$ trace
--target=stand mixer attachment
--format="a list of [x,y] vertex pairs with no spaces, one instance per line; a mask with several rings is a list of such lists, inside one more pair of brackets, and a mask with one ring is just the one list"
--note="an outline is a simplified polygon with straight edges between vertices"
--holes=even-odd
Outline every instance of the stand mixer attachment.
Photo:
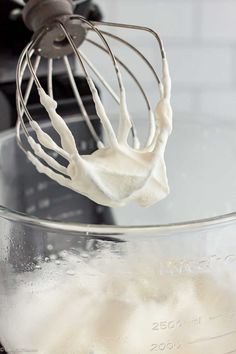
[[[16,79],[17,88],[16,97],[18,115],[17,132],[17,141],[19,146],[39,172],[43,173],[58,183],[84,195],[100,204],[108,206],[122,206],[134,200],[142,206],[149,206],[162,199],[169,193],[169,189],[164,158],[164,152],[168,137],[172,129],[172,112],[170,104],[170,96],[171,84],[166,56],[162,42],[156,32],[146,27],[106,22],[92,22],[79,15],[73,13],[73,2],[69,0],[30,0],[26,3],[23,13],[24,22],[34,33],[33,38],[23,51],[18,61]],[[59,60],[64,63],[72,89],[77,100],[78,106],[91,134],[97,145],[97,150],[90,155],[80,155],[73,136],[64,119],[56,112],[57,103],[54,99],[54,63]],[[112,38],[132,50],[147,66],[151,71],[160,91],[160,100],[154,112],[141,83],[131,69],[113,53],[107,38]],[[129,114],[126,99],[126,95],[121,68],[132,78],[145,101],[149,119],[149,135],[144,147],[141,147],[134,123]],[[156,39],[160,49],[162,61],[162,82],[158,76],[155,69],[143,53],[126,40],[102,29],[107,27],[148,32]],[[85,108],[75,80],[71,63],[72,59],[76,61],[85,76],[95,104],[96,112],[104,131],[104,139],[100,139],[93,126],[92,120]],[[108,55],[113,65],[119,89],[118,95],[80,48],[85,41]],[[60,137],[60,144],[53,141],[49,135],[42,130],[40,126],[33,118],[27,106],[33,84],[37,87],[40,103],[46,110],[53,127]],[[116,134],[94,83],[93,75],[104,87],[120,106],[120,112],[118,132]],[[48,72],[47,87],[43,87],[37,75],[40,62],[47,60]],[[22,81],[28,71],[30,75],[27,87],[23,90]],[[96,41],[88,36],[91,32],[96,36]],[[133,135],[133,144],[129,143],[129,134]],[[64,163],[58,162],[57,157],[63,157]],[[23,142],[22,135],[26,138]]]

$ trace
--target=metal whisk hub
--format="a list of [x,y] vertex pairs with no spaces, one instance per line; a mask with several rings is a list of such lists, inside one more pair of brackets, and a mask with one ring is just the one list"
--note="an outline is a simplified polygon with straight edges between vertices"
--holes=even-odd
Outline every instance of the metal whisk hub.
[[73,13],[73,2],[70,0],[29,0],[26,4],[23,11],[23,19],[27,27],[34,32],[38,31],[41,28],[51,22],[56,18],[60,18],[61,16],[72,15]]
[[[35,47],[35,52],[42,57],[55,59],[56,58],[61,58],[62,56],[71,54],[73,50],[67,39],[59,27],[59,23],[62,23],[66,29],[68,34],[72,37],[77,47],[79,47],[84,40],[86,35],[86,31],[83,25],[77,21],[73,21],[70,17],[73,13],[73,2],[70,0],[29,0],[26,4],[23,13],[23,18],[27,27],[35,33],[33,38],[38,38]],[[41,32],[43,36],[39,36]]]
[[[62,32],[59,26],[62,22],[67,32],[73,40],[76,46],[79,47],[85,39],[87,31],[80,21],[76,20],[72,20],[69,16],[64,16],[58,19],[53,23],[47,26],[42,36],[39,35],[39,38],[35,46],[35,53],[45,58],[58,59],[66,55],[69,55],[73,53],[73,49],[69,43],[66,37]],[[34,38],[38,36],[38,32],[35,32]]]

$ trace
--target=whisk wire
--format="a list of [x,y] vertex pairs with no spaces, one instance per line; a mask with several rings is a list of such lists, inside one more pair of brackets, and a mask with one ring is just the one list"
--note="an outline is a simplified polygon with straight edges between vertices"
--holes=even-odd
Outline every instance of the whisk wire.
[[47,79],[48,89],[48,93],[51,98],[53,98],[53,84],[52,80],[53,72],[53,60],[54,59],[50,58],[48,60],[48,75]]
[[[129,66],[125,65],[123,61],[121,61],[115,54],[115,58],[116,60],[132,78],[137,85],[141,92],[145,100],[148,110],[152,109],[148,98],[140,82],[134,74],[128,67]],[[106,48],[103,47],[98,43],[90,39],[87,39],[87,41],[97,47],[103,51],[107,52]],[[101,75],[99,75],[99,76],[95,73],[99,79],[101,78],[100,82],[109,90],[111,89],[104,79],[103,79]],[[113,93],[110,90],[111,95],[113,96],[116,101],[116,102],[120,104],[120,100],[117,95]],[[88,63],[92,70],[94,70],[94,65],[92,68],[90,61],[90,64]],[[86,61],[86,58],[83,59]]]
[[[123,143],[126,142],[127,138],[132,127],[131,120],[128,111],[126,100],[126,95],[125,88],[123,82],[121,73],[118,66],[114,55],[106,39],[103,35],[100,30],[93,25],[93,23],[87,20],[81,16],[76,16],[72,15],[70,19],[78,18],[96,33],[101,40],[108,51],[108,53],[112,60],[119,86],[121,104],[120,105],[120,112],[119,127],[118,138],[115,134],[98,95],[95,87],[92,81],[87,77],[88,81],[92,94],[95,94],[94,99],[96,106],[96,102],[100,104],[97,108],[97,113],[103,125],[109,140],[111,146],[118,146],[118,141]],[[68,34],[64,33],[68,36],[69,38]]]
[[[55,26],[59,28],[69,43],[75,56],[79,63],[86,78],[95,102],[95,108],[109,142],[110,146],[117,146],[119,141],[126,141],[131,130],[135,142],[134,146],[136,149],[140,145],[134,123],[130,117],[128,111],[126,104],[126,97],[125,90],[121,73],[119,66],[128,74],[137,86],[141,93],[145,101],[149,114],[149,119],[150,123],[149,134],[146,144],[147,148],[153,145],[153,136],[157,124],[153,113],[149,99],[140,81],[130,68],[116,55],[112,51],[106,37],[111,38],[127,46],[138,55],[151,71],[162,93],[162,85],[157,73],[153,66],[141,51],[128,41],[114,34],[98,28],[100,26],[109,26],[120,28],[143,30],[152,34],[157,40],[161,51],[161,55],[164,60],[165,54],[163,46],[158,34],[154,31],[146,27],[129,25],[109,22],[91,22],[78,15],[71,15],[69,20],[77,20],[85,25],[87,30],[94,31],[103,44],[86,37],[86,41],[109,55],[116,73],[116,77],[118,81],[119,95],[114,91],[95,66],[79,48],[77,48],[72,35],[68,32],[64,23],[60,20],[56,20],[54,23],[40,31],[30,43],[26,46],[21,55],[17,67],[17,109],[18,113],[17,132],[17,138],[19,146],[25,151],[20,136],[21,127],[25,136],[29,139],[29,134],[24,117],[25,116],[33,129],[42,145],[55,151],[68,160],[68,153],[53,141],[47,133],[42,132],[38,124],[33,119],[27,107],[28,100],[34,82],[38,89],[43,89],[40,80],[37,76],[37,72],[40,62],[40,50],[37,46],[44,34]],[[116,102],[122,106],[122,110],[123,120],[120,119],[120,124],[119,131],[123,131],[121,135],[118,134],[118,140],[98,94],[97,90],[87,68],[90,68],[93,74],[106,89]],[[65,55],[63,59],[69,81],[83,118],[87,125],[92,136],[96,142],[99,148],[104,147],[91,122],[90,117],[86,109],[76,84],[68,57]],[[53,58],[48,58],[48,65],[47,90],[49,95],[53,100]],[[60,168],[51,159],[47,159],[46,154],[43,149],[33,143],[30,138],[32,146],[38,149],[38,153],[48,165],[65,175],[65,170]],[[30,71],[30,76],[24,96],[21,87],[22,81],[26,68]],[[37,56],[33,65],[31,59],[33,54]]]
[[[20,57],[17,65],[16,74],[16,105],[17,109],[18,119],[20,119],[23,129],[24,132],[26,136],[30,136],[25,126],[25,124],[23,119],[23,115],[24,113],[27,117],[29,121],[33,119],[32,118],[27,108],[27,106],[24,100],[23,93],[22,95],[21,85],[24,73],[27,66],[27,62],[25,58],[26,52],[28,51],[32,44],[32,42],[30,42],[25,48],[22,53]],[[31,50],[29,56],[32,56],[33,52]]]
[[67,56],[64,56],[63,58],[68,75],[71,86],[76,99],[83,117],[87,125],[90,132],[97,144],[97,145],[102,144],[92,124],[88,114],[83,103],[81,96],[77,88],[76,84],[70,64],[68,59]]
[[[110,146],[117,146],[118,144],[116,136],[109,119],[102,104],[96,88],[93,81],[88,73],[86,68],[81,57],[79,49],[77,49],[73,40],[62,23],[58,22],[58,24],[61,28],[72,47],[77,58],[78,58],[83,70],[86,77],[87,81],[88,84],[95,103],[96,112],[104,128],[107,137],[110,144]],[[97,147],[99,148],[103,147],[101,145]]]
[[160,80],[156,72],[156,71],[149,61],[143,54],[143,53],[134,46],[131,43],[116,35],[105,31],[101,31],[102,34],[112,38],[124,44],[130,48],[131,49],[138,54],[151,70],[159,86],[160,83]]
[[110,22],[101,21],[97,22],[98,21],[92,21],[91,23],[96,26],[105,26],[117,28],[122,28],[134,30],[144,31],[151,34],[151,35],[155,37],[155,38],[158,42],[162,58],[163,59],[166,57],[165,52],[162,41],[161,40],[157,32],[150,28],[145,26],[127,24]]

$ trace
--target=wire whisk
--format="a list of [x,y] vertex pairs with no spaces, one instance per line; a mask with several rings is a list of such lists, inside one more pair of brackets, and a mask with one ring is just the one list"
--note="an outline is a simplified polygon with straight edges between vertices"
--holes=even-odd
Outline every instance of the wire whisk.
[[[70,0],[58,0],[59,4],[63,2],[64,8],[60,5],[57,13],[55,6],[46,11],[46,19],[37,19],[35,8],[31,5],[30,10],[26,8],[25,21],[35,32],[32,40],[23,51],[18,62],[16,76],[16,83],[17,87],[16,98],[18,116],[17,129],[17,141],[19,146],[40,173],[44,173],[58,183],[84,195],[98,203],[109,206],[122,206],[131,201],[136,201],[142,206],[149,206],[162,199],[169,193],[169,189],[164,158],[164,152],[168,137],[172,128],[172,113],[170,101],[171,82],[164,48],[159,36],[155,31],[146,27],[125,24],[105,22],[92,22],[79,15],[74,15]],[[97,146],[97,150],[90,155],[81,155],[76,145],[75,139],[64,119],[56,112],[57,103],[54,99],[54,64],[59,60],[63,63],[80,112]],[[108,40],[110,38],[127,47],[139,57],[151,72],[159,90],[160,98],[157,107],[153,108],[141,82],[130,68],[113,51]],[[145,145],[141,147],[135,124],[129,113],[125,88],[121,69],[132,79],[145,102],[149,125],[149,133]],[[127,40],[115,34],[103,29],[104,27],[119,28],[147,32],[155,38],[160,50],[162,62],[162,81],[153,66],[144,54]],[[98,136],[84,104],[76,83],[71,62],[71,56],[76,61],[87,81],[95,105],[96,113],[103,127],[104,139]],[[32,116],[28,108],[28,103],[33,85],[37,87],[40,103],[45,108],[53,127],[60,137],[61,144],[57,144],[40,126]],[[85,42],[100,50],[110,58],[118,86],[118,94],[80,47]],[[94,80],[98,81],[120,107],[118,129],[116,133],[100,97]],[[47,61],[47,87],[43,87],[37,74],[41,61]],[[53,151],[67,162],[63,165],[50,155],[49,151]],[[23,93],[22,82],[28,71],[30,73],[27,86]],[[51,0],[44,0],[46,5],[50,6]],[[91,31],[97,39],[90,38]],[[50,11],[55,15],[49,19]],[[129,136],[133,137],[131,144]],[[22,135],[26,138],[23,143]],[[25,141],[29,142],[27,147]]]

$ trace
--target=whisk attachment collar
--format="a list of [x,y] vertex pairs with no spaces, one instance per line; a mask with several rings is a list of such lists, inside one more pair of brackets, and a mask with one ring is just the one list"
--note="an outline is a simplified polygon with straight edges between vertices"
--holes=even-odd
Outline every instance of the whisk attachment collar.
[[[73,38],[76,47],[79,47],[86,37],[86,30],[84,25],[78,18],[75,20],[71,19],[71,15],[73,15],[74,6],[72,0],[29,0],[26,4],[23,11],[23,19],[27,27],[34,32],[33,39],[38,38],[35,44],[35,48],[36,54],[46,58],[57,59],[55,58],[60,58],[66,55],[72,54],[73,51],[67,39],[58,26],[57,23],[62,23],[66,29],[67,33]],[[39,35],[43,30],[43,36]]]
[[29,0],[26,4],[23,10],[23,19],[26,26],[31,30],[35,32],[49,23],[54,21],[55,19],[63,16],[72,15],[73,13],[73,4],[72,0]]
[[[78,20],[74,20],[67,16],[63,16],[63,17],[56,19],[56,21],[46,26],[46,31],[42,37],[36,42],[35,47],[35,53],[45,58],[52,59],[58,59],[64,56],[71,55],[74,51],[65,35],[62,32],[60,27],[59,29],[59,24],[63,24],[64,28],[65,28],[68,35],[72,38],[75,45],[78,48],[82,43],[85,39],[87,30],[86,29],[82,22]],[[39,33],[35,33],[35,37]]]

